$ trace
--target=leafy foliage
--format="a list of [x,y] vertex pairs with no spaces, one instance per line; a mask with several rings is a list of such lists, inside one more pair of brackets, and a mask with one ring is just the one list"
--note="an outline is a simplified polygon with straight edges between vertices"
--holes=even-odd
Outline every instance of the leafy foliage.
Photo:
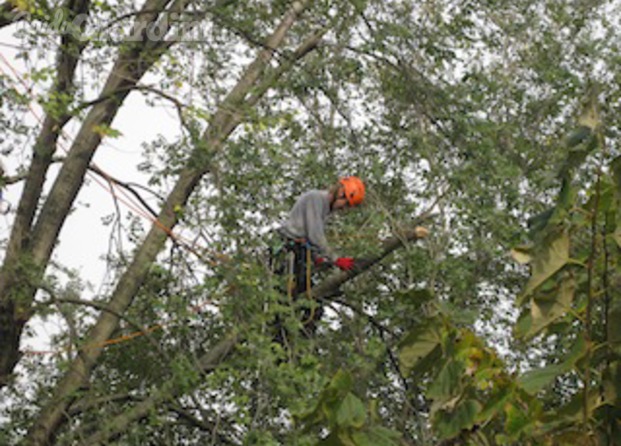
[[[96,38],[109,28],[125,32],[144,15],[133,2],[90,2],[82,43],[53,26],[55,3],[27,2],[16,6],[32,14],[11,29],[19,43],[16,56],[27,62],[29,89],[38,96],[47,120],[40,124],[22,119],[32,98],[4,71],[0,79],[0,145],[15,172],[0,183],[16,189],[23,178],[61,180],[74,176],[38,168],[41,158],[66,166],[82,157],[52,158],[66,124],[85,126],[78,134],[99,141],[91,151],[116,152],[109,182],[131,162],[123,150],[109,150],[143,132],[115,119],[91,124],[92,117],[125,104],[120,91],[98,98],[108,82],[132,79],[115,71],[120,66],[146,67],[157,60],[132,91],[173,121],[180,132],[142,141],[141,185],[126,183],[153,208],[176,219],[175,237],[156,245],[143,245],[152,213],[123,210],[118,190],[105,223],[111,232],[109,253],[101,253],[109,269],[103,284],[93,288],[53,257],[35,266],[29,236],[8,250],[9,239],[1,241],[4,257],[23,251],[19,262],[4,262],[3,278],[17,270],[15,290],[33,288],[32,299],[1,299],[0,316],[13,315],[15,301],[23,305],[22,317],[59,320],[60,332],[53,340],[55,355],[21,356],[16,377],[2,389],[0,444],[19,444],[57,404],[67,404],[49,440],[61,444],[197,444],[386,446],[408,444],[614,444],[620,433],[621,317],[619,258],[621,247],[621,158],[619,154],[619,34],[614,2],[508,1],[390,1],[312,2],[297,19],[281,47],[266,49],[263,43],[292,5],[287,1],[264,2],[188,2],[180,17],[200,26],[201,39],[170,43],[161,55],[142,51],[140,42]],[[290,300],[282,294],[283,280],[267,267],[265,247],[269,232],[305,189],[327,187],[341,174],[364,176],[370,194],[364,206],[332,220],[328,236],[337,250],[361,259],[381,252],[386,235],[401,237],[429,209],[431,237],[422,244],[407,244],[318,302],[305,296]],[[258,81],[236,103],[226,101],[258,53],[273,57]],[[103,351],[76,390],[62,395],[66,380],[87,352]],[[133,266],[144,274],[126,309],[110,304]],[[188,202],[166,202],[178,179],[203,168]],[[45,188],[30,201],[33,217],[55,213]],[[107,342],[92,343],[100,320],[120,318]],[[305,335],[300,314],[324,309],[314,336]],[[297,46],[320,30],[323,39],[302,58],[295,59]],[[44,223],[34,219],[11,235],[30,234]],[[91,207],[70,205],[79,216],[105,205],[94,198]],[[71,55],[79,68],[65,86],[71,64],[57,65]],[[333,279],[330,272],[316,272],[319,287]],[[239,117],[241,123],[226,135],[227,123]],[[133,265],[149,251],[155,260]],[[274,335],[275,325],[288,334],[284,340]],[[88,182],[78,177],[76,193]],[[95,238],[99,229],[84,227]]]

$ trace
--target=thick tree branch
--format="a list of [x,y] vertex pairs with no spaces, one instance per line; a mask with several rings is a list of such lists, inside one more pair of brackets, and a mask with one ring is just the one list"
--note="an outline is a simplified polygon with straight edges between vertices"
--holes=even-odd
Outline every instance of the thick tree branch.
[[[19,342],[24,325],[28,318],[28,309],[34,293],[34,284],[30,281],[32,264],[30,255],[31,229],[42,192],[47,172],[52,162],[52,158],[60,131],[67,120],[66,110],[61,110],[55,115],[47,114],[34,145],[32,160],[17,209],[0,274],[0,387],[5,385],[19,358]],[[70,35],[62,35],[56,63],[56,78],[51,93],[52,98],[70,95],[73,89],[75,69],[84,46],[78,42]],[[64,5],[72,16],[88,13],[90,0],[66,0]]]
[[[5,385],[19,358],[19,342],[23,328],[31,313],[31,306],[38,283],[56,242],[56,238],[82,183],[85,170],[95,149],[99,144],[101,136],[92,130],[94,126],[109,123],[121,104],[114,101],[118,98],[94,108],[88,116],[78,135],[33,229],[33,225],[47,172],[51,163],[60,131],[70,115],[64,110],[46,116],[34,147],[32,160],[17,210],[0,275],[0,386]],[[57,61],[57,77],[50,98],[71,95],[73,87],[73,77],[83,46],[69,33],[62,36]],[[135,49],[120,56],[104,90],[109,89],[116,90],[119,84],[126,82],[124,74],[136,75],[150,65],[140,61],[141,52]],[[72,16],[88,12],[89,0],[66,0],[65,6]],[[169,0],[149,0],[147,4],[163,7]]]
[[402,246],[404,246],[404,242],[411,242],[419,239],[416,229],[410,229],[383,242],[383,250],[378,254],[362,261],[357,262],[355,270],[348,272],[339,272],[329,277],[317,286],[312,289],[312,296],[316,299],[320,300],[325,298],[326,299],[338,293],[341,286],[347,282],[353,279],[383,260],[393,252]]
[[[161,55],[160,51],[152,51],[150,41],[134,44],[127,50],[122,50],[103,89],[102,97],[111,92],[117,93],[91,109],[78,133],[48,197],[42,208],[33,230],[32,252],[33,260],[36,265],[45,265],[50,256],[59,232],[80,189],[90,162],[103,136],[92,129],[109,125],[118,112],[123,101],[132,88]],[[150,10],[165,7],[169,0],[149,0],[144,6]],[[158,19],[156,14],[146,14],[140,17],[145,23],[136,23],[137,27],[144,27]]]
[[140,400],[128,393],[118,393],[97,398],[83,399],[78,402],[71,407],[67,413],[71,416],[78,415],[111,403],[122,403]]

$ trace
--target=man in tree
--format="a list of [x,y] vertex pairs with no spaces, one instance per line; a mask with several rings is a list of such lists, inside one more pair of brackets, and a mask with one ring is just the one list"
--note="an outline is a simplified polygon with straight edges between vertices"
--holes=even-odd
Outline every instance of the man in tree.
[[[277,231],[284,240],[284,247],[278,251],[286,253],[284,265],[277,261],[277,271],[288,276],[287,293],[291,299],[307,291],[313,286],[311,280],[311,269],[313,260],[316,265],[329,264],[336,266],[342,270],[348,271],[354,268],[355,260],[351,257],[338,257],[328,243],[325,234],[325,225],[329,216],[336,211],[360,205],[363,201],[365,196],[365,186],[360,178],[352,176],[342,178],[335,184],[327,190],[311,190],[304,193],[298,198],[289,215]],[[305,309],[302,314],[303,331],[308,335],[314,334],[316,322],[320,319],[323,312],[321,306],[313,309]],[[286,333],[278,318],[276,322],[277,330],[276,341],[282,344]]]
[[335,211],[357,206],[363,202],[365,195],[365,186],[361,179],[355,176],[343,177],[328,190],[310,190],[300,196],[293,207],[288,218],[279,229],[279,233],[285,238],[295,255],[294,277],[298,280],[298,272],[304,273],[309,249],[318,251],[319,255],[315,259],[315,263],[319,264],[328,261],[343,270],[351,270],[354,266],[354,259],[350,257],[338,257],[330,247],[325,236],[325,225],[329,215]]
[[[328,218],[333,212],[358,206],[364,201],[366,188],[362,180],[355,176],[347,176],[340,179],[327,190],[311,190],[304,193],[298,198],[289,215],[277,231],[285,241],[286,263],[281,271],[289,277],[287,292],[290,297],[296,296],[309,290],[313,285],[311,281],[311,262],[314,261],[315,265],[330,264],[348,272],[355,267],[355,260],[351,257],[338,257],[325,238],[325,225]],[[322,311],[320,307],[314,311],[304,313],[304,324],[309,332],[314,332],[314,323],[321,318]],[[417,227],[415,231],[419,239],[428,236],[428,230],[423,227]]]

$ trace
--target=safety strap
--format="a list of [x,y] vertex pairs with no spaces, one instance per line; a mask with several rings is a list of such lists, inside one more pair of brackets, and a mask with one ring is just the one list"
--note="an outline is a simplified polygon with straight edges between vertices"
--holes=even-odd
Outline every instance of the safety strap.
[[311,264],[312,258],[310,245],[306,244],[306,292],[310,305],[310,312],[309,316],[306,321],[303,322],[303,325],[307,325],[311,321],[314,319],[315,313],[314,301],[312,296],[311,285]]

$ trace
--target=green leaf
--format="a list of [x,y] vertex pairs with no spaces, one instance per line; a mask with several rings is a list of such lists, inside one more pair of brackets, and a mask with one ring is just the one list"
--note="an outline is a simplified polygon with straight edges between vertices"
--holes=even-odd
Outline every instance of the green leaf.
[[563,362],[556,364],[550,365],[541,369],[531,370],[518,378],[518,382],[527,393],[534,395],[545,387],[549,385],[559,376],[570,371],[579,359],[583,357],[586,351],[586,343],[583,337],[579,337]]
[[103,137],[116,138],[122,136],[122,133],[118,130],[112,128],[107,125],[103,124],[99,125],[94,125],[91,130],[95,133],[99,134],[103,139]]
[[356,445],[357,446],[398,446],[398,441],[401,436],[399,433],[380,426],[370,428],[356,432],[351,435]]
[[469,429],[473,427],[475,423],[478,414],[481,410],[481,406],[479,402],[473,399],[469,399],[457,405],[453,411],[438,411],[434,420],[434,424],[437,431],[441,438],[446,439],[455,437],[464,429]]
[[524,430],[527,426],[531,424],[533,421],[524,410],[515,404],[511,403],[505,406],[506,417],[505,426],[505,431],[510,437],[514,437]]
[[364,406],[360,399],[351,393],[348,393],[340,404],[336,414],[336,422],[339,427],[348,427],[361,428],[364,424],[366,420],[366,411]]
[[539,369],[532,370],[527,372],[518,379],[519,383],[526,392],[532,395],[536,394],[539,391],[550,384],[561,374],[567,371],[566,367],[562,364],[555,364]]
[[530,229],[530,234],[534,236],[543,230],[547,226],[555,212],[555,208],[550,208],[528,219],[528,225]]
[[327,420],[332,424],[336,421],[336,417],[341,403],[350,391],[353,386],[353,381],[351,376],[347,371],[339,370],[323,390],[319,396],[316,405],[312,408],[298,415],[298,418],[309,424],[314,424],[322,421]]
[[600,119],[597,107],[597,100],[596,96],[592,96],[585,105],[583,111],[578,119],[578,122],[581,127],[585,127],[591,130],[597,129],[600,123]]
[[587,346],[585,338],[581,336],[579,336],[564,361],[568,368],[568,369],[574,366],[578,361],[584,357],[587,352]]
[[412,330],[400,344],[399,349],[399,356],[400,368],[404,374],[408,374],[428,356],[436,349],[440,348],[441,340],[441,336],[439,328],[440,322],[438,318],[433,318],[422,325]]
[[506,403],[513,395],[513,387],[505,387],[498,391],[494,395],[487,399],[483,408],[477,416],[477,423],[485,422],[488,420],[493,418],[497,413],[503,409]]
[[454,305],[449,302],[443,301],[436,302],[436,307],[455,324],[461,324],[469,326],[473,325],[476,321],[478,317],[478,312],[474,310],[470,310]]
[[532,324],[532,317],[530,312],[527,308],[521,312],[521,313],[513,329],[515,337],[519,339],[526,337],[526,334],[530,331]]
[[567,233],[564,231],[556,234],[551,240],[547,240],[543,246],[536,250],[532,264],[532,271],[531,276],[522,295],[518,299],[517,305],[523,305],[526,299],[533,291],[565,265],[569,259],[569,252],[570,240]]
[[351,389],[353,385],[352,377],[347,371],[339,370],[324,390],[320,396],[320,404],[323,412],[328,419],[334,418],[340,404],[343,399]]
[[532,257],[530,253],[530,247],[520,246],[512,248],[510,252],[511,256],[514,260],[520,264],[527,264],[532,261]]
[[433,299],[433,294],[431,290],[425,288],[421,289],[413,288],[412,289],[398,290],[395,293],[395,297],[402,299],[407,302],[416,304],[421,305]]
[[570,309],[573,301],[575,289],[575,281],[572,277],[568,277],[559,284],[557,288],[550,293],[544,295],[535,297],[531,302],[531,325],[525,335],[526,338],[532,337],[562,316]]
[[357,446],[355,442],[352,438],[349,432],[350,431],[342,431],[340,429],[337,433],[340,446]]
[[350,373],[339,369],[331,381],[328,387],[337,391],[341,394],[345,394],[351,390],[353,386],[353,381]]
[[567,147],[571,148],[577,146],[591,136],[592,128],[586,125],[579,125],[567,138],[566,143]]
[[427,391],[427,397],[438,401],[445,401],[451,399],[459,394],[462,389],[462,378],[464,375],[465,370],[461,362],[453,360],[449,360],[442,369]]

